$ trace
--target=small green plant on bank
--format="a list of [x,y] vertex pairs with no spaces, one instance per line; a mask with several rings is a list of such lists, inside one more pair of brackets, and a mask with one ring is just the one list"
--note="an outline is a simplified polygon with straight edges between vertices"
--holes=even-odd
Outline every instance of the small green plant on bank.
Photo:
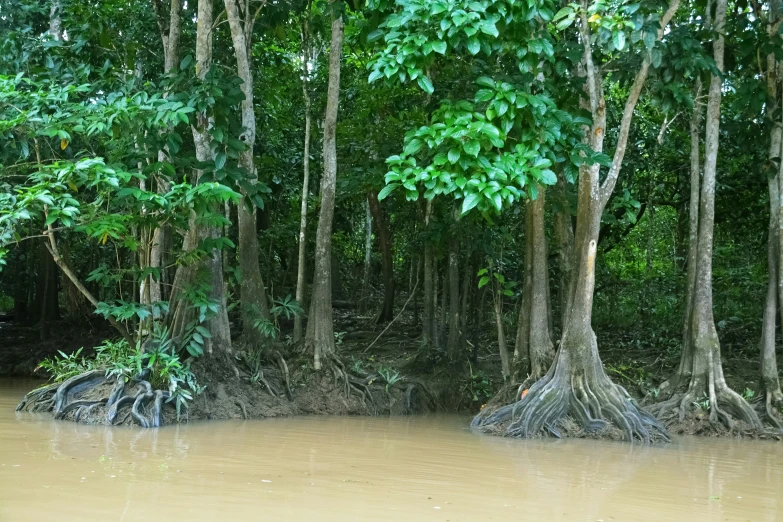
[[491,380],[484,372],[480,370],[474,371],[470,362],[468,362],[469,368],[469,378],[463,389],[469,393],[475,403],[476,402],[481,401],[482,402],[492,397],[494,393]]
[[49,373],[51,382],[58,383],[90,370],[91,368],[90,362],[81,355],[83,348],[79,348],[77,351],[71,354],[67,354],[62,351],[58,350],[59,356],[45,359],[36,367],[34,371],[42,369]]
[[743,398],[747,401],[749,402],[756,396],[755,391],[749,388],[745,388],[745,389],[742,394]]
[[354,356],[351,356],[351,372],[355,374],[360,376],[366,374],[365,365],[364,361]]
[[703,397],[702,399],[698,401],[694,401],[693,404],[696,408],[702,411],[708,411],[710,408],[710,401],[708,397]]
[[391,386],[398,382],[403,378],[398,371],[392,368],[384,366],[379,366],[377,370],[379,375],[383,379],[386,384],[386,392],[388,392],[390,387]]

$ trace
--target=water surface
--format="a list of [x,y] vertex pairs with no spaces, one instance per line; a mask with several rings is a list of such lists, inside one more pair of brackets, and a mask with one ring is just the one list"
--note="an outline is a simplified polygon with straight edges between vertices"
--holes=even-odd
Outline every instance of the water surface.
[[82,425],[52,421],[49,416],[14,412],[14,406],[31,386],[29,381],[0,380],[0,521],[225,521],[510,521],[783,521],[783,445],[767,442],[683,438],[668,446],[650,448],[619,443],[584,441],[520,441],[480,435],[465,429],[470,419],[458,416],[374,418],[354,417],[311,417],[238,422],[226,421],[166,427],[157,431]]

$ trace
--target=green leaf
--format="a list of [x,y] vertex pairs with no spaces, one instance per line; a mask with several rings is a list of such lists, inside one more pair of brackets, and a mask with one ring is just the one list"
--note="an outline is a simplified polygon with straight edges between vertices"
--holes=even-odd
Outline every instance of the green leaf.
[[373,70],[369,76],[368,81],[368,83],[372,83],[383,76],[383,74],[380,70],[376,69],[377,70]]
[[226,156],[225,152],[220,152],[216,154],[215,159],[215,169],[218,170],[222,169],[225,165],[226,161]]
[[553,21],[557,21],[573,13],[573,8],[569,6],[566,6],[559,10],[557,14],[554,16]]
[[474,36],[469,38],[467,46],[468,49],[471,54],[474,55],[478,54],[481,49],[481,46],[478,38]]
[[447,46],[446,42],[440,41],[436,41],[432,43],[432,49],[436,52],[442,55],[445,54],[446,50],[447,50]]
[[482,268],[482,269],[478,271],[477,276],[481,276],[488,273],[488,269],[486,268]]
[[398,183],[391,183],[387,185],[379,192],[378,196],[378,200],[381,201],[384,199],[394,191],[399,185]]
[[419,138],[414,138],[405,146],[404,153],[407,155],[413,155],[417,153],[423,147],[423,143]]
[[470,193],[464,199],[461,211],[462,215],[466,213],[475,207],[478,203],[481,196],[477,193]]
[[546,185],[552,185],[556,184],[557,180],[555,173],[549,169],[541,170],[541,182]]
[[472,139],[463,144],[463,148],[466,152],[474,157],[478,157],[478,155],[481,149],[480,141]]
[[457,148],[453,148],[449,150],[448,155],[448,159],[451,164],[456,164],[458,160],[459,160],[461,156],[461,152]]
[[426,76],[421,76],[416,80],[421,89],[425,91],[427,94],[431,94],[435,91],[432,83],[430,79]]
[[478,286],[479,289],[483,287],[489,282],[490,278],[489,276],[485,275],[481,277],[479,281]]
[[481,23],[480,28],[481,31],[496,38],[499,36],[499,32],[495,25],[495,22],[490,21],[486,20]]
[[484,87],[491,88],[495,88],[495,82],[492,78],[485,76],[481,76],[476,80],[476,84],[477,84]]
[[619,31],[612,34],[612,39],[614,46],[617,50],[621,50],[625,47],[626,39],[625,33],[623,31]]

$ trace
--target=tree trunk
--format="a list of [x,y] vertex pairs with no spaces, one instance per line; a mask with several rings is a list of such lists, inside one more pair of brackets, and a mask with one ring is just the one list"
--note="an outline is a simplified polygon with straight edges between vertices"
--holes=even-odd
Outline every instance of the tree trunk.
[[[256,227],[256,205],[244,189],[243,197],[238,206],[238,247],[239,264],[242,275],[240,294],[244,339],[251,346],[257,346],[264,342],[262,334],[254,325],[257,320],[269,320],[269,312],[265,289],[259,265],[259,248]],[[253,78],[248,52],[252,39],[252,34],[246,33],[240,15],[236,0],[224,0],[237,64],[237,73],[242,82],[242,88],[244,99],[241,104],[241,120],[244,131],[240,138],[245,144],[247,149],[239,153],[238,166],[245,171],[250,185],[257,185],[257,176],[254,165],[254,146],[256,130],[256,122],[253,99]],[[245,13],[245,17],[250,17],[251,13]]]
[[[146,283],[149,290],[149,301],[154,302],[168,300],[170,293],[171,278],[167,267],[169,254],[173,246],[173,234],[171,226],[166,223],[154,230],[149,255],[149,265],[160,269],[160,278],[149,277]],[[164,58],[164,74],[168,74],[178,65],[181,29],[181,15],[182,5],[181,0],[171,0],[167,30],[158,0],[153,0],[162,43]],[[155,190],[160,194],[166,194],[170,188],[170,181],[159,172]],[[164,162],[168,160],[168,153],[166,149],[158,151],[158,162]]]
[[447,341],[446,332],[447,334],[448,314],[447,312],[448,308],[449,282],[448,266],[443,269],[443,275],[441,281],[441,302],[440,306],[437,330],[437,345],[440,350],[444,350],[444,345]]
[[61,16],[62,7],[61,4],[61,0],[52,0],[50,5],[49,26],[49,33],[52,38],[57,41],[61,41],[63,38],[63,32]]
[[59,320],[60,316],[59,311],[57,276],[57,270],[52,257],[47,250],[44,237],[40,243],[38,257],[38,263],[37,278],[35,286],[35,297],[32,304],[30,317],[32,322],[36,322],[41,324],[44,329],[47,322]]
[[726,18],[727,0],[717,0],[714,18],[714,29],[718,36],[713,42],[714,61],[721,74],[712,76],[710,81],[706,116],[705,155],[703,176],[699,198],[697,244],[695,258],[695,289],[690,311],[690,355],[683,354],[681,364],[689,364],[681,373],[690,375],[688,388],[683,398],[676,396],[659,407],[664,412],[677,404],[680,420],[684,419],[686,412],[694,403],[706,397],[709,401],[710,422],[722,421],[731,429],[734,425],[734,418],[738,418],[752,426],[760,428],[761,424],[756,413],[741,396],[729,388],[725,381],[723,373],[719,341],[713,315],[712,284],[712,266],[714,219],[714,206],[719,137],[722,73],[724,66],[724,40],[723,31]]
[[372,218],[377,228],[382,259],[382,267],[384,290],[384,297],[381,309],[376,319],[376,324],[381,324],[390,321],[394,318],[393,310],[395,289],[393,265],[392,244],[387,217],[383,211],[380,204],[377,191],[373,189],[368,191],[368,203]]
[[496,287],[493,301],[493,305],[498,341],[499,352],[501,361],[501,368],[504,381],[508,380],[511,375],[511,369],[507,345],[502,317],[502,303],[503,295],[499,283]]
[[461,339],[460,324],[460,299],[459,276],[459,258],[460,242],[457,234],[459,225],[459,209],[457,208],[454,213],[454,229],[449,240],[448,269],[449,308],[447,349],[449,357],[452,361],[456,361],[461,357],[460,348],[462,343]]
[[[775,169],[775,162],[778,162],[777,171],[768,172],[768,180],[770,200],[770,214],[768,238],[768,265],[769,275],[767,296],[762,325],[761,356],[761,374],[763,391],[765,398],[767,417],[780,428],[783,424],[780,418],[779,410],[783,405],[783,394],[780,387],[776,357],[776,314],[779,305],[782,320],[783,318],[783,303],[780,299],[783,294],[783,267],[780,266],[782,245],[781,226],[780,220],[783,215],[783,204],[781,197],[783,190],[783,115],[780,122],[774,120],[775,114],[782,104],[782,100],[779,94],[779,82],[778,71],[783,68],[783,60],[777,60],[774,52],[767,56],[766,82],[767,80],[768,117],[771,128],[770,134],[769,163],[771,169]],[[770,5],[768,32],[771,36],[777,34],[783,17],[780,0],[773,0]]]
[[[335,349],[331,295],[331,238],[335,199],[337,168],[336,145],[336,127],[338,110],[341,56],[343,36],[343,22],[341,14],[335,14],[333,9],[331,28],[331,43],[329,57],[329,77],[326,108],[324,122],[323,153],[324,172],[321,182],[321,206],[316,237],[314,283],[305,343],[306,350],[313,354],[315,371],[322,369],[322,361],[335,357]],[[335,0],[330,0],[332,7]]]
[[572,287],[573,281],[574,243],[572,218],[566,194],[566,187],[564,177],[559,174],[556,189],[558,210],[554,213],[555,230],[558,246],[558,252],[560,268],[560,281],[558,298],[560,310],[560,320],[561,332],[564,327],[566,312],[569,308],[569,298],[573,291]]
[[372,214],[370,208],[369,199],[365,203],[365,253],[363,271],[362,287],[359,310],[361,315],[366,313],[370,297],[370,280],[372,249]]
[[471,291],[471,287],[470,282],[472,278],[472,261],[470,252],[464,253],[464,267],[462,283],[461,298],[460,329],[461,333],[460,338],[460,354],[463,355],[467,353],[467,336],[469,324],[469,311]]
[[[425,349],[431,347],[433,343],[435,334],[434,327],[434,305],[435,301],[434,294],[434,287],[435,285],[433,275],[433,255],[431,241],[430,237],[424,237],[423,273],[424,287],[423,292],[422,339]],[[427,201],[425,212],[425,226],[428,232],[432,212],[431,201]]]
[[[218,306],[217,312],[206,321],[212,337],[206,344],[207,353],[214,353],[213,347],[225,353],[231,353],[232,349],[223,278],[221,252],[214,250],[207,258],[198,264],[180,265],[175,275],[170,300],[172,313],[169,319],[172,338],[177,338],[183,335],[196,315],[195,311],[185,297],[189,288],[199,282],[209,284],[208,298]],[[196,44],[196,73],[199,79],[204,79],[211,66],[212,58],[212,0],[199,0],[198,4]],[[205,113],[200,113],[192,130],[197,161],[203,162],[215,159],[209,146],[211,139],[209,131],[211,123]],[[220,237],[222,231],[219,226],[198,225],[193,214],[181,249],[186,252],[196,249],[201,239],[214,239]],[[194,185],[199,182],[202,172],[197,170],[194,173]]]
[[[474,418],[473,426],[490,431],[504,429],[508,436],[533,437],[545,432],[559,434],[557,423],[568,414],[587,432],[602,430],[610,423],[623,431],[627,439],[651,440],[651,431],[666,437],[664,428],[648,413],[638,407],[623,388],[612,383],[605,373],[598,352],[596,337],[591,326],[591,321],[595,282],[595,260],[601,217],[619,176],[627,144],[634,110],[650,68],[650,60],[648,56],[643,61],[629,90],[618,131],[615,153],[609,170],[601,183],[599,165],[581,166],[579,174],[577,217],[575,239],[575,281],[569,307],[565,314],[564,330],[559,351],[547,374],[535,383],[518,402],[498,409],[486,408]],[[592,113],[592,126],[585,128],[585,143],[596,152],[602,152],[606,120],[606,105],[601,74],[593,62],[592,43],[585,0],[582,4],[580,24],[582,44],[584,48],[583,69],[586,76],[585,91],[587,96],[585,103]],[[658,32],[658,40],[679,6],[679,0],[671,0]]]
[[[305,127],[303,161],[303,178],[300,217],[296,292],[295,297],[300,306],[304,308],[304,296],[306,283],[305,279],[306,263],[306,244],[307,216],[309,192],[310,155],[311,117],[311,101],[309,93],[309,63],[310,59],[309,36],[309,26],[310,4],[308,1],[307,12],[303,20],[302,35],[303,59],[302,73],[303,77],[302,89],[305,106]],[[296,314],[294,321],[293,341],[299,343],[302,339],[303,332],[302,323],[302,314]]]

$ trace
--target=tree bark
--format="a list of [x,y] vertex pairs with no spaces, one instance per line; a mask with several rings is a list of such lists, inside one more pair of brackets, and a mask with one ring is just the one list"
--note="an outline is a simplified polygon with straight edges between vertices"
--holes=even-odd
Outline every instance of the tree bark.
[[[187,265],[180,265],[175,275],[170,300],[172,313],[169,319],[172,338],[177,338],[183,334],[196,314],[185,298],[188,289],[198,281],[209,285],[209,299],[218,304],[218,311],[211,317],[207,319],[207,326],[212,336],[206,343],[206,353],[213,354],[215,346],[221,352],[231,353],[232,349],[222,268],[222,259],[219,251],[213,250],[203,262]],[[196,50],[196,73],[199,79],[204,79],[212,65],[212,0],[198,0]],[[214,160],[210,145],[211,138],[209,130],[211,122],[207,114],[203,112],[196,115],[197,121],[192,130],[197,161],[203,162]],[[198,225],[193,214],[181,249],[186,252],[195,249],[201,240],[219,238],[222,232],[220,226]],[[196,170],[194,174],[194,184],[198,184],[203,172]]]
[[370,297],[370,279],[372,252],[372,222],[373,218],[370,207],[369,199],[365,201],[365,240],[364,249],[365,255],[364,260],[362,286],[359,308],[360,314],[366,313]]
[[393,265],[392,243],[389,231],[389,227],[387,217],[383,211],[380,204],[377,191],[370,189],[367,196],[369,208],[372,215],[372,221],[375,223],[378,234],[382,260],[382,267],[384,290],[384,297],[382,307],[376,319],[376,324],[381,324],[390,321],[394,318],[393,308],[394,304],[395,287]]
[[[258,346],[264,342],[262,334],[254,325],[257,320],[269,320],[269,312],[265,288],[259,266],[259,248],[256,227],[256,205],[248,195],[247,191],[243,190],[243,197],[238,206],[238,217],[239,263],[242,275],[240,294],[244,339],[251,346]],[[252,34],[246,34],[236,0],[224,0],[237,64],[237,73],[242,82],[243,100],[241,104],[241,120],[244,131],[240,138],[245,144],[247,149],[239,153],[238,166],[245,171],[250,185],[257,185],[257,176],[254,165],[254,147],[256,131],[256,120],[254,110],[253,86],[254,82],[248,52],[252,39]],[[245,12],[245,17],[251,17],[250,12]]]
[[[767,294],[762,326],[761,351],[761,375],[763,391],[766,401],[766,410],[768,418],[780,428],[782,424],[779,410],[783,404],[783,394],[780,387],[776,357],[776,318],[778,306],[783,320],[783,307],[780,298],[783,294],[783,268],[780,264],[781,258],[781,226],[780,219],[783,214],[781,196],[783,189],[783,118],[779,121],[775,121],[775,114],[782,104],[779,83],[778,71],[783,68],[783,60],[777,60],[774,52],[767,55],[766,81],[768,105],[767,114],[770,126],[770,144],[768,156],[768,164],[771,171],[767,173],[770,202],[770,214],[768,234],[768,268],[769,274]],[[777,34],[783,17],[780,0],[773,0],[770,5],[768,32],[771,37]]]
[[558,252],[560,267],[559,303],[560,309],[560,322],[561,330],[564,326],[566,313],[570,306],[569,299],[572,294],[574,253],[573,255],[574,243],[572,217],[567,199],[565,181],[562,175],[558,175],[556,191],[558,208],[554,215],[556,237],[558,244]]
[[57,41],[61,41],[63,38],[63,30],[61,16],[62,7],[61,0],[52,0],[50,4],[49,27],[49,33],[52,38]]
[[[433,255],[431,241],[430,237],[424,237],[423,275],[424,285],[423,294],[422,333],[422,339],[425,349],[430,348],[433,344],[435,332],[434,327],[435,300],[434,293],[434,288],[435,284],[433,276]],[[427,201],[425,209],[425,229],[429,233],[432,210],[432,205],[431,201]]]
[[[335,348],[331,297],[331,238],[335,199],[337,168],[336,145],[336,128],[339,100],[341,54],[343,38],[343,17],[333,11],[331,26],[331,43],[329,57],[329,77],[326,108],[324,122],[323,153],[324,172],[321,182],[321,206],[316,236],[314,282],[305,343],[306,350],[313,355],[315,371],[322,368],[322,361],[334,357]],[[331,7],[335,0],[330,0]]]
[[459,225],[459,208],[455,208],[454,213],[454,220],[452,233],[449,242],[448,265],[449,316],[448,321],[448,332],[447,349],[449,357],[452,361],[458,360],[461,356],[460,349],[462,344],[460,326],[460,301],[459,268],[460,242],[458,233]]
[[[302,74],[303,80],[302,84],[303,98],[305,105],[305,128],[303,158],[303,175],[298,253],[296,293],[295,297],[300,306],[304,307],[305,280],[306,260],[305,256],[306,251],[307,216],[309,192],[310,155],[311,119],[311,101],[309,93],[309,64],[310,60],[309,33],[310,2],[308,2],[307,11],[303,20],[302,33],[303,61]],[[302,340],[303,330],[302,326],[303,318],[301,314],[296,314],[294,321],[293,341],[298,343]]]
[[[155,279],[151,275],[146,283],[149,290],[149,301],[154,302],[166,300],[170,294],[169,284],[171,284],[168,267],[168,254],[171,250],[173,245],[173,234],[171,226],[166,223],[155,229],[152,236],[152,244],[150,248],[149,259],[149,265],[160,269],[160,279]],[[153,0],[157,20],[162,43],[164,58],[164,74],[168,74],[178,65],[181,31],[181,15],[182,5],[181,0],[171,0],[169,13],[168,28],[166,26],[159,0]],[[170,182],[159,173],[157,178],[156,189],[159,194],[166,194],[170,188]],[[167,162],[167,150],[158,150],[158,162]]]

